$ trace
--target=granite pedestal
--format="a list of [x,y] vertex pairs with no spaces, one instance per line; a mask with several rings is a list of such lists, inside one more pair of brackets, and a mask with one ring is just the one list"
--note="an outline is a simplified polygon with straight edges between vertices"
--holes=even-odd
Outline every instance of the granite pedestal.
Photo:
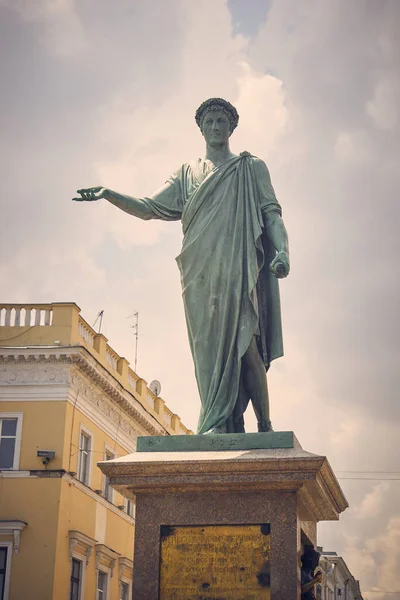
[[[262,598],[277,600],[300,600],[300,557],[305,543],[316,543],[316,523],[321,520],[336,520],[348,504],[326,458],[304,451],[291,431],[272,433],[249,434],[248,441],[250,448],[246,450],[246,437],[239,434],[217,436],[174,436],[162,438],[143,438],[138,444],[139,452],[99,464],[100,468],[110,479],[112,487],[136,502],[133,600],[247,600]],[[172,569],[176,576],[174,585],[165,575],[170,554],[163,555],[164,571],[159,567],[164,537],[174,531],[187,540],[186,532],[190,532],[196,540],[197,530],[193,526],[204,527],[199,533],[206,536],[211,526],[211,536],[228,531],[228,541],[221,545],[220,555],[213,541],[212,553],[215,569],[196,591],[199,562],[203,562],[208,545],[202,544],[196,561],[196,545],[192,549],[192,561],[188,570],[188,547],[176,540]],[[252,543],[243,543],[243,567],[234,551],[235,532],[254,534],[254,549],[257,545],[257,535],[262,527],[269,537],[264,550],[266,571],[252,573],[244,555]],[[232,576],[243,582],[242,573],[235,573],[236,567],[243,572],[251,583],[247,591],[232,590]],[[225,591],[221,591],[221,574],[225,571],[231,582]],[[188,577],[193,582],[188,588]],[[231,553],[228,544],[233,543]]]

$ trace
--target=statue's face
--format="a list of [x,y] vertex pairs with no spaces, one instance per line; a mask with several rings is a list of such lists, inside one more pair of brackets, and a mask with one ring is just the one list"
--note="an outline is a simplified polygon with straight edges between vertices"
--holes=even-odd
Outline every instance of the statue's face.
[[211,146],[218,146],[226,144],[228,141],[231,133],[230,128],[230,123],[227,114],[222,110],[210,110],[205,115],[202,124],[202,133],[207,143]]

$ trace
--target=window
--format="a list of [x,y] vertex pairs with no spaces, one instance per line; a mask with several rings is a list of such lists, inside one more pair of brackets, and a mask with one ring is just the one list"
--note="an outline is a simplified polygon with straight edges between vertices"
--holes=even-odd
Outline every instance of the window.
[[72,558],[70,586],[70,593],[69,600],[79,600],[81,593],[82,567],[82,562],[76,559],[77,558]]
[[96,600],[106,600],[107,598],[107,591],[108,577],[107,573],[100,570],[98,571],[97,584],[97,591]]
[[135,515],[135,506],[134,502],[130,500],[126,500],[125,509],[126,507],[126,512],[129,516],[134,517]]
[[19,469],[19,459],[22,424],[22,413],[0,413],[0,469]]
[[0,600],[4,600],[5,596],[6,570],[7,566],[7,552],[8,548],[6,547],[0,547]]
[[9,598],[9,590],[11,571],[11,566],[13,551],[13,542],[4,542],[0,544],[0,600],[5,600]]
[[78,475],[78,479],[85,484],[89,486],[90,472],[90,463],[91,451],[92,439],[90,435],[85,431],[81,430],[80,434],[79,455]]
[[129,584],[125,582],[121,582],[120,595],[120,600],[129,600],[129,596],[130,588]]
[[[105,476],[103,477],[104,485],[103,494],[104,498],[111,502],[113,501],[113,490],[110,485],[109,477]],[[115,458],[115,454],[112,452],[108,450],[106,450],[104,459],[107,461]]]

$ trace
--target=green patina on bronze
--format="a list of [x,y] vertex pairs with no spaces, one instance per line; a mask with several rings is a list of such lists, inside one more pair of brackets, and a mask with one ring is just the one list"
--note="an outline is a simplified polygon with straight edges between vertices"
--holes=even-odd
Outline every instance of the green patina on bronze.
[[147,436],[139,437],[137,441],[137,452],[191,452],[241,450],[266,449],[294,448],[294,436],[292,431],[285,431],[283,432],[254,433],[234,434],[221,434],[178,436]]
[[238,114],[231,104],[220,98],[211,98],[201,105],[196,114],[196,120],[206,141],[206,156],[182,165],[155,194],[142,198],[126,196],[102,187],[79,190],[81,197],[74,199],[91,201],[104,198],[121,209],[141,219],[181,220],[183,228],[182,250],[177,259],[181,275],[182,291],[189,339],[201,401],[198,433],[244,433],[244,413],[251,399],[257,419],[259,432],[271,431],[266,373],[272,360],[283,355],[278,279],[287,276],[289,272],[288,239],[281,215],[281,208],[275,196],[268,169],[263,161],[247,152],[236,155],[230,151],[229,138],[238,122]]

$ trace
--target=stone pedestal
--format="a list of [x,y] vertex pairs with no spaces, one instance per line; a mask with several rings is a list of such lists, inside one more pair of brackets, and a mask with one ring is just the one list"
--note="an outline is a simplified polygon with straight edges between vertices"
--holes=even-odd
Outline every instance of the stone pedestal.
[[[246,436],[239,435],[207,436],[189,436],[174,438],[144,438],[137,446],[143,450],[132,455],[98,464],[110,480],[111,485],[125,496],[136,501],[133,600],[249,600],[253,599],[300,600],[300,558],[304,544],[316,543],[316,522],[322,520],[336,520],[347,506],[347,502],[326,458],[304,451],[291,432],[250,434],[250,449],[246,450]],[[196,542],[190,546],[190,539],[203,539],[196,552]],[[241,449],[213,450],[221,446]],[[196,451],[196,437],[198,442],[203,450]],[[165,544],[168,535],[176,536]],[[163,552],[163,570],[159,567]],[[268,537],[260,537],[260,531]]]

